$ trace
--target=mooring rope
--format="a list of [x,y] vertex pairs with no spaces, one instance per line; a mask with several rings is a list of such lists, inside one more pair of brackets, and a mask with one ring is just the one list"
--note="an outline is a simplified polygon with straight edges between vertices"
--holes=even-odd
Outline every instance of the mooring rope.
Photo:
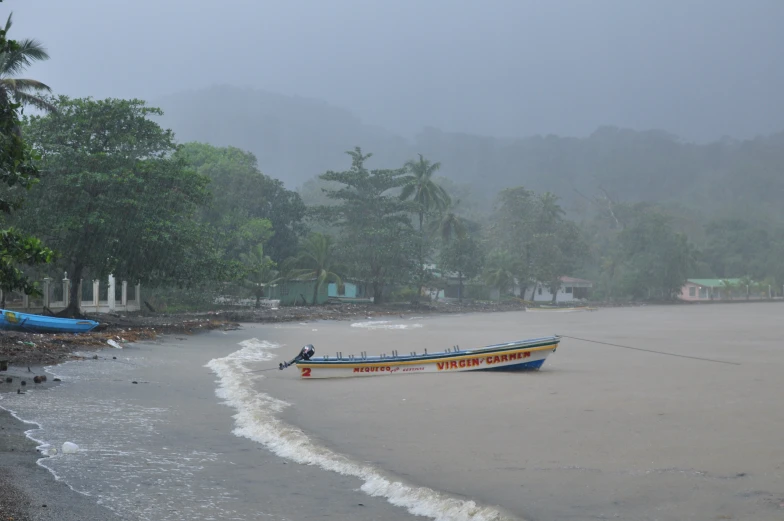
[[733,365],[740,366],[740,363],[728,361],[705,358],[673,353],[635,347],[622,345],[599,341],[576,337],[565,335],[557,335],[560,337],[573,339],[591,343],[593,343],[611,346],[640,351],[683,358]]

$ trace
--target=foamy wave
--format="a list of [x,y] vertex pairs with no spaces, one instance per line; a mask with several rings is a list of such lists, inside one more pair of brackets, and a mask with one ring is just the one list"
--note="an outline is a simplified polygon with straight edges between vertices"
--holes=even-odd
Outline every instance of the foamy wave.
[[218,376],[218,388],[215,393],[226,404],[236,409],[234,434],[260,443],[277,455],[301,464],[316,465],[324,469],[364,480],[360,490],[371,496],[385,497],[391,504],[405,508],[413,514],[432,518],[438,521],[510,521],[514,519],[495,509],[478,505],[473,501],[457,499],[425,487],[416,487],[388,479],[372,467],[356,463],[347,457],[314,444],[304,432],[279,420],[275,414],[291,404],[253,390],[253,381],[264,377],[257,373],[250,373],[244,363],[266,361],[276,357],[267,350],[280,346],[255,339],[253,343],[247,341],[240,343],[242,349],[224,358],[214,359],[205,365]]
[[[238,344],[244,348],[248,348],[248,356],[253,357],[265,356],[267,355],[264,350],[280,348],[281,345],[260,340],[254,337],[243,341]],[[272,358],[271,355],[267,360]]]
[[423,327],[422,324],[395,324],[390,321],[368,321],[364,322],[351,323],[351,327],[357,328],[370,329],[399,329],[401,330],[415,328],[419,328]]

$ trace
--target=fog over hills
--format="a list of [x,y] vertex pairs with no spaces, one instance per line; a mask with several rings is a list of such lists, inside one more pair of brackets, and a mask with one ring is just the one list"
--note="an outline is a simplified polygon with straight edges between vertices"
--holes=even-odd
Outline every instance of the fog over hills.
[[225,85],[178,93],[151,102],[165,111],[162,123],[174,130],[179,142],[202,141],[221,146],[231,145],[254,152],[264,173],[282,180],[292,189],[330,169],[346,169],[350,164],[345,152],[357,146],[374,155],[369,165],[374,168],[396,168],[419,153],[442,164],[440,175],[472,187],[480,194],[491,195],[504,187],[522,185],[538,191],[553,191],[569,206],[584,204],[598,192],[625,201],[679,202],[690,208],[710,212],[718,206],[742,206],[752,213],[781,212],[775,209],[784,190],[784,133],[742,141],[729,138],[706,144],[691,143],[662,130],[638,131],[601,126],[587,137],[536,136],[510,139],[447,132],[431,127],[423,128],[412,141],[358,119],[351,111],[317,100]]

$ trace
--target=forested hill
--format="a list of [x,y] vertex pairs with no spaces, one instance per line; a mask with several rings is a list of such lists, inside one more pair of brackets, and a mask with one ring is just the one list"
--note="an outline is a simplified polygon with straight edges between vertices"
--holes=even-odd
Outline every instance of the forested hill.
[[233,145],[255,153],[262,171],[294,188],[329,169],[343,169],[349,164],[345,151],[360,145],[364,152],[373,152],[372,167],[395,167],[419,153],[443,164],[439,174],[492,196],[502,187],[523,185],[538,192],[551,191],[560,196],[566,208],[577,209],[598,193],[622,202],[674,202],[705,217],[721,214],[784,221],[781,199],[784,194],[784,132],[741,142],[729,138],[709,144],[687,143],[665,132],[652,130],[640,132],[603,126],[586,138],[539,136],[520,139],[504,139],[449,133],[427,127],[412,142],[360,121],[347,110],[333,107],[320,101],[222,85],[205,90],[180,93],[152,102],[164,110],[163,124],[175,131],[178,141],[204,141],[216,145]]
[[283,181],[290,189],[330,169],[340,169],[346,166],[346,150],[351,150],[358,145],[375,152],[375,156],[380,163],[402,164],[407,158],[407,142],[382,129],[364,124],[347,110],[331,106],[322,101],[230,86],[216,86],[205,90],[181,92],[150,102],[164,111],[164,115],[159,121],[161,125],[174,131],[178,142],[199,141],[218,146],[232,146],[252,152],[257,158],[260,167],[265,174]]

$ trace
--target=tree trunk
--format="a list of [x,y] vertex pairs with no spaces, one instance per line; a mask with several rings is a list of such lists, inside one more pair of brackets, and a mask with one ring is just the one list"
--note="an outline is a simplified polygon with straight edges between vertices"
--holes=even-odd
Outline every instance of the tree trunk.
[[261,293],[257,293],[256,298],[255,308],[258,309],[260,308]]
[[319,285],[316,281],[314,288],[312,303],[312,305],[316,305],[317,304],[318,292],[320,287],[320,283]]
[[79,318],[83,317],[80,310],[80,304],[81,298],[80,289],[80,282],[82,278],[84,267],[83,265],[76,263],[71,272],[71,284],[68,297],[68,304],[66,308],[56,315],[60,317]]
[[519,297],[523,300],[525,300],[525,296],[527,289],[527,284],[521,284],[520,287],[520,293]]
[[379,304],[383,303],[383,284],[378,282],[373,282],[374,304]]
[[415,298],[415,302],[418,303],[420,300],[423,287],[424,271],[424,250],[425,246],[424,237],[423,226],[424,216],[423,212],[419,212],[419,217],[420,246],[419,264],[418,271],[419,271],[418,290]]

